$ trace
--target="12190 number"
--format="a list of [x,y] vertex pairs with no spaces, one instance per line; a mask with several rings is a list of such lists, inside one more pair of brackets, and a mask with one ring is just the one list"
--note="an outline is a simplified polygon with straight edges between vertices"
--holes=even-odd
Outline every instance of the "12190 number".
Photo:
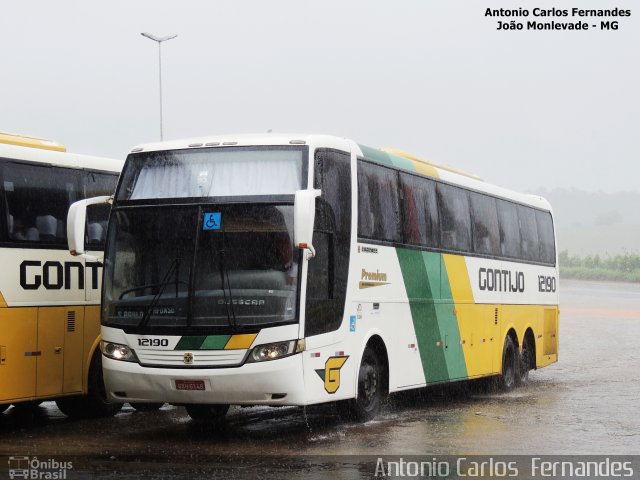
[[168,347],[169,343],[168,339],[164,338],[138,338],[138,346],[151,347]]

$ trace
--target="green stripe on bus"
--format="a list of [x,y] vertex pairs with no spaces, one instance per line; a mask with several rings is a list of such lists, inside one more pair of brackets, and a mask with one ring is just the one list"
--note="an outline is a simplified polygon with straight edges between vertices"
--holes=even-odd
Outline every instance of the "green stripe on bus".
[[183,336],[178,342],[174,350],[198,350],[203,343],[207,337],[205,336]]
[[441,327],[441,333],[446,339],[447,350],[446,354],[448,371],[450,379],[458,379],[467,377],[467,371],[461,339],[457,316],[453,312],[455,306],[451,290],[450,281],[442,255],[438,254],[441,258],[441,298],[442,300],[441,309],[438,313],[439,323]]
[[212,336],[208,336],[200,348],[202,350],[219,350],[223,349],[231,337],[231,335],[216,335]]
[[427,383],[432,383],[468,377],[464,355],[460,341],[460,335],[457,317],[453,312],[455,308],[448,276],[442,254],[433,252],[423,252],[415,250],[396,249],[400,264],[411,311],[415,332],[420,350],[421,360]]
[[222,350],[224,348],[231,337],[231,335],[212,335],[210,336],[183,336],[179,341],[174,349],[175,350]]
[[391,166],[411,171],[416,171],[415,166],[413,162],[406,158],[363,145],[358,145],[366,158],[387,166]]
[[364,145],[358,145],[366,158],[385,165],[390,166],[395,166],[387,153],[374,148],[369,147]]
[[427,383],[443,381],[448,380],[448,371],[445,357],[444,348],[438,345],[442,340],[430,282],[428,278],[423,253],[417,250],[401,249],[397,248],[396,250],[400,265],[408,298],[415,332],[417,339],[423,369]]
[[415,166],[413,162],[406,158],[391,154],[388,154],[390,159],[395,167],[403,169],[410,171],[416,171]]

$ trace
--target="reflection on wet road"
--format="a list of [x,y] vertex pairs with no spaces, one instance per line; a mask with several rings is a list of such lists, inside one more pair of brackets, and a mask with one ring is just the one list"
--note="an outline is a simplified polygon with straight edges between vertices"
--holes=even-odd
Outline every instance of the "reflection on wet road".
[[532,373],[530,385],[507,394],[491,392],[485,382],[428,389],[393,396],[390,407],[376,420],[363,425],[344,423],[338,417],[333,406],[306,408],[231,408],[225,429],[215,431],[202,431],[194,426],[182,407],[165,406],[158,412],[139,413],[127,407],[113,419],[67,420],[50,401],[31,413],[22,413],[13,408],[0,415],[0,455],[103,455],[117,460],[118,456],[221,455],[235,457],[257,455],[323,455],[346,454],[380,455],[517,454],[635,454],[640,446],[640,416],[635,414],[640,393],[640,351],[637,345],[640,334],[640,285],[563,281],[561,295],[560,362],[545,369]]

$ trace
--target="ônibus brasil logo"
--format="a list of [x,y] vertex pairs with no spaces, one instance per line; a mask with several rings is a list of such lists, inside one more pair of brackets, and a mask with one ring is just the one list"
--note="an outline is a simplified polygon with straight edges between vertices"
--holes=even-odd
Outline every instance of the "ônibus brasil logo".
[[8,458],[9,475],[10,479],[27,479],[50,480],[63,480],[67,479],[67,471],[73,469],[72,462],[64,462],[53,459],[40,460],[36,457],[20,456],[12,456]]

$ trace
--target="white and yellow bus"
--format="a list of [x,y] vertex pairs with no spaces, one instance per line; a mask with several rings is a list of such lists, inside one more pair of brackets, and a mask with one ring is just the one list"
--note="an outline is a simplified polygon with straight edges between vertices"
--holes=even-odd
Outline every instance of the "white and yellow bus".
[[[69,205],[80,199],[114,193],[123,161],[67,153],[62,145],[39,138],[0,133],[0,264],[2,268],[0,279],[0,412],[12,404],[18,408],[32,407],[46,400],[56,400],[61,410],[68,415],[110,415],[122,405],[107,403],[102,379],[101,358],[97,350],[100,332],[99,307],[102,272],[102,264],[71,257],[67,250],[66,219]],[[104,205],[89,210],[86,242],[88,250],[98,255],[103,249],[110,206]]]
[[[217,137],[143,145],[130,151],[117,189],[107,235],[102,304],[102,350],[106,389],[113,402],[166,402],[183,405],[194,420],[221,420],[230,405],[304,405],[339,401],[343,411],[363,421],[376,415],[388,393],[453,381],[495,376],[507,389],[527,380],[529,371],[558,361],[558,272],[551,206],[542,198],[509,191],[449,168],[422,161],[401,152],[376,150],[340,137],[267,135]],[[102,200],[78,203],[70,209],[70,250],[83,256],[84,205]]]

